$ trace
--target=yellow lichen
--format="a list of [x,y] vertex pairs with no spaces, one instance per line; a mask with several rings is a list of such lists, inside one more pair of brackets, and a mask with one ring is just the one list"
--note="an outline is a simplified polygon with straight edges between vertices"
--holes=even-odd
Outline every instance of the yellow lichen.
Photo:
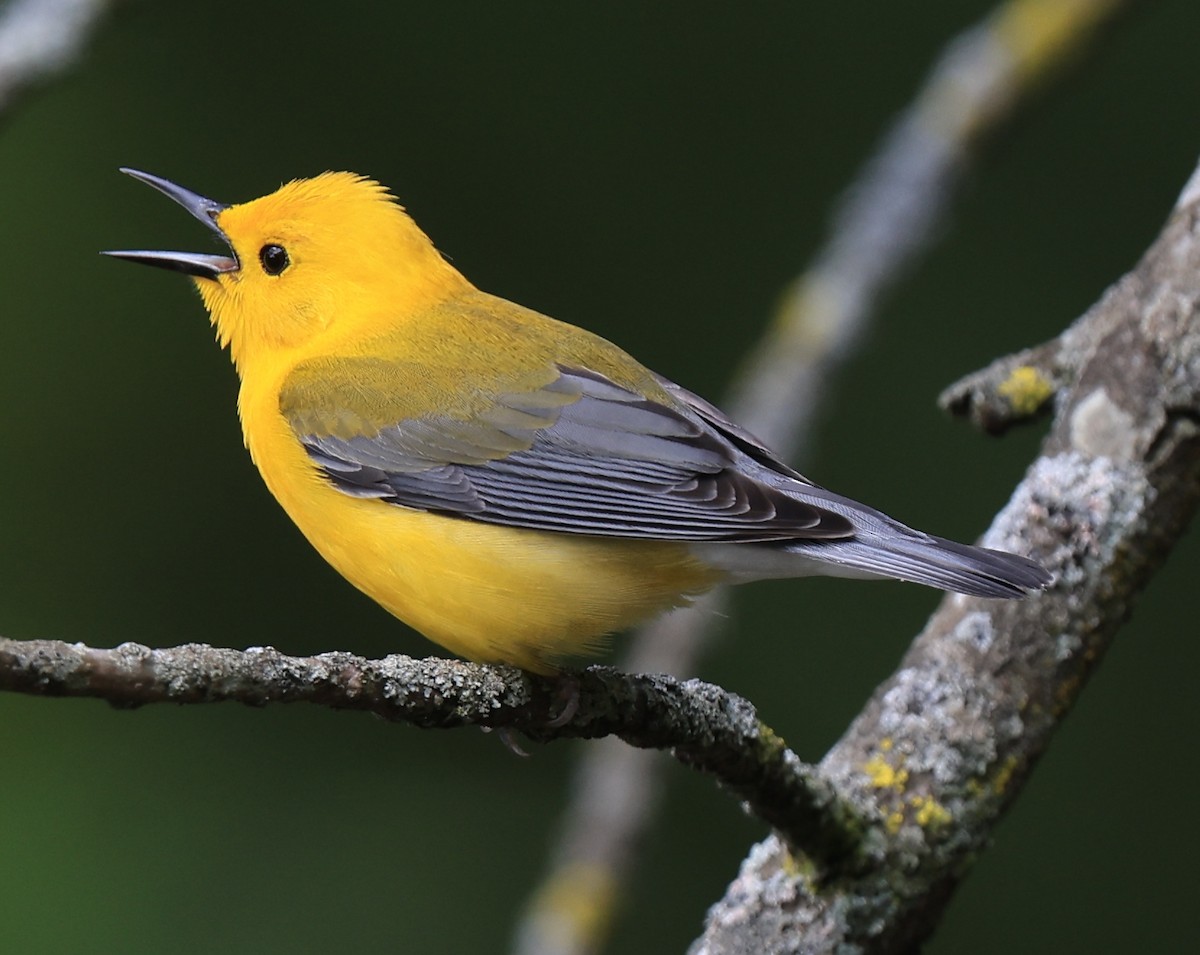
[[1083,678],[1077,674],[1064,679],[1055,689],[1055,708],[1058,713],[1064,712],[1073,702],[1081,688]]
[[789,850],[784,850],[780,857],[780,870],[783,875],[794,881],[801,882],[809,886],[813,885],[818,875],[818,866],[807,856],[803,855],[797,856]]
[[610,928],[616,899],[616,884],[611,871],[607,867],[578,863],[561,870],[541,888],[535,900],[533,918],[555,937],[575,940],[582,938],[595,943],[605,938]]
[[837,282],[820,270],[812,270],[802,276],[787,290],[775,316],[773,332],[780,346],[819,355],[829,350],[831,343],[836,342],[837,320],[844,312],[843,294]]
[[894,811],[887,816],[885,820],[885,826],[889,834],[895,835],[899,831],[903,824],[904,820],[904,816],[902,812],[898,811]]
[[920,826],[925,827],[932,825],[940,826],[949,823],[952,819],[951,813],[937,801],[931,797],[915,796],[909,802],[916,811],[915,820]]
[[788,747],[784,739],[774,732],[772,728],[760,720],[757,724],[761,759],[770,760],[777,758]]
[[781,871],[788,876],[794,878],[800,874],[801,870],[794,855],[785,848],[781,853],[779,859]]
[[897,768],[888,763],[882,756],[876,755],[863,765],[863,770],[869,777],[873,786],[882,789],[889,788],[898,793],[902,793],[909,777],[908,771],[902,768]]
[[1026,364],[1015,368],[997,389],[1000,395],[1006,399],[1017,415],[1033,415],[1054,392],[1053,384],[1038,370]]
[[1066,55],[1078,49],[1114,6],[1114,0],[1009,0],[996,15],[994,31],[1024,76],[1032,79],[1061,64]]
[[1014,756],[1009,756],[993,777],[991,785],[994,792],[998,795],[1002,794],[1008,785],[1019,764],[1019,760]]

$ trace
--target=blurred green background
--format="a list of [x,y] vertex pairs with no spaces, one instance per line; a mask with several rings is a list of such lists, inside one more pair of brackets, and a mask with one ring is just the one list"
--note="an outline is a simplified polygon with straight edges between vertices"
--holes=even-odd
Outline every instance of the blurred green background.
[[[202,5],[128,3],[104,25],[78,68],[12,112],[0,129],[0,409],[0,634],[93,643],[273,645],[285,651],[435,652],[328,570],[267,495],[240,445],[234,376],[185,280],[99,258],[99,248],[209,248],[206,233],[167,200],[115,173],[125,163],[165,175],[221,200],[240,201],[326,168],[351,168],[389,183],[436,242],[479,286],[602,333],[697,392],[716,398],[786,284],[821,241],[830,208],[949,37],[991,9],[986,1],[934,0],[920,4],[504,3],[379,4],[212,0]],[[478,731],[422,732],[355,715],[303,708],[156,708],[120,713],[96,702],[0,697],[0,948],[16,953],[386,950],[500,953],[553,838],[570,766],[587,744],[553,744],[523,762]],[[1133,263],[1154,235],[1200,154],[1200,89],[1194,66],[1200,6],[1182,0],[1144,4],[990,146],[933,252],[885,304],[879,323],[827,397],[814,447],[799,466],[818,480],[934,532],[969,539],[981,532],[1037,449],[1035,432],[993,442],[938,414],[932,401],[942,386],[1000,354],[1054,335]],[[1189,571],[1200,553],[1192,540],[1172,556],[954,904],[928,952],[1193,951],[1198,772],[1189,757],[1197,660]],[[706,662],[703,675],[747,696],[804,757],[818,759],[889,670],[938,598],[922,588],[828,580],[760,585],[740,591],[731,635]],[[682,952],[762,828],[708,782],[669,766],[670,797],[611,945],[613,953]]]

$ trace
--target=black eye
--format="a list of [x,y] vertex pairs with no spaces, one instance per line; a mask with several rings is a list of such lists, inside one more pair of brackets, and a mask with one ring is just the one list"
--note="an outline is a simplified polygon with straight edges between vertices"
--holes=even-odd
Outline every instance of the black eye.
[[290,264],[290,259],[286,250],[283,246],[274,243],[265,245],[260,249],[259,258],[263,269],[268,275],[276,276],[283,272]]

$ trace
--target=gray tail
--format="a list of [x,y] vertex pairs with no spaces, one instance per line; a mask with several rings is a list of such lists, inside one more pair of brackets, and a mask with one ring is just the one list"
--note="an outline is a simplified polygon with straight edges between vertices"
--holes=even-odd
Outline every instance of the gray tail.
[[902,526],[893,533],[865,533],[848,540],[808,541],[788,548],[804,555],[845,568],[848,574],[863,573],[927,585],[940,589],[975,596],[997,598],[1014,598],[1047,588],[1053,576],[1036,562],[1017,555],[960,543],[924,534]]

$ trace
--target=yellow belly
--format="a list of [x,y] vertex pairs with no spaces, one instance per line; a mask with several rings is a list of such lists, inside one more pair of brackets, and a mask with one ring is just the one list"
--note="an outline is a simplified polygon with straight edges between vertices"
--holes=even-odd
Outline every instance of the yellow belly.
[[[266,484],[308,540],[349,581],[396,616],[450,651],[475,661],[506,663],[539,672],[550,672],[561,658],[599,650],[604,636],[683,603],[717,583],[720,575],[694,558],[685,545],[611,539],[508,528],[413,510],[373,499],[352,498],[334,489],[313,467],[284,420],[275,411],[272,422],[258,416],[254,428],[246,427],[247,443]],[[248,409],[242,406],[244,427]]]

